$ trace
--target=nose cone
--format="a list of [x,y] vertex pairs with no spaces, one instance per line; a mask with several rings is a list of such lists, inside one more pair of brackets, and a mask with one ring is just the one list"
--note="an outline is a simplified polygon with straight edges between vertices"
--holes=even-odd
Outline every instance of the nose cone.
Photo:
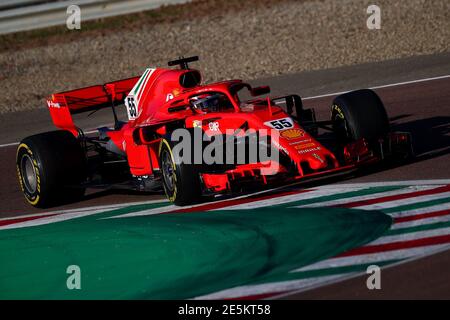
[[326,168],[328,166],[328,162],[325,157],[319,154],[314,152],[307,155],[307,159],[308,163],[312,170],[318,171],[317,170]]
[[298,161],[303,172],[307,173],[311,171],[316,171],[327,168],[332,163],[331,159],[334,159],[333,155],[318,142],[312,139],[308,142],[301,142],[293,146],[294,147]]
[[292,160],[297,163],[300,173],[304,174],[313,173],[313,172],[335,167],[336,165],[336,161],[334,155],[311,136],[301,128],[296,128],[294,129],[286,130],[280,132],[280,144],[287,150]]

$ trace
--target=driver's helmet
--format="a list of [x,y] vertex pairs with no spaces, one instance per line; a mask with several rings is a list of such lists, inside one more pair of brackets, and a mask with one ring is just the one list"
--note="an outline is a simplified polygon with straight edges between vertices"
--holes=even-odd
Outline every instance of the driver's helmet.
[[190,98],[190,102],[193,108],[201,112],[218,112],[220,111],[223,98],[222,95],[218,94],[204,94],[202,95],[197,96]]

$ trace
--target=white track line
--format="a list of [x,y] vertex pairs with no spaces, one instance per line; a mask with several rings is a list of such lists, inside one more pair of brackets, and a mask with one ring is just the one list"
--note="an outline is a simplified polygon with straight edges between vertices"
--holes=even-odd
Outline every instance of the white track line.
[[325,260],[303,267],[290,271],[290,273],[302,272],[316,270],[350,266],[369,263],[379,263],[383,261],[399,259],[405,259],[420,255],[426,250],[439,250],[445,248],[450,248],[450,244],[438,244],[436,245],[419,247],[415,248],[402,249],[390,251],[381,254],[379,253],[373,253],[367,254],[348,257],[343,257],[333,258]]
[[[408,81],[389,84],[371,87],[369,88],[372,89],[378,89],[398,86],[411,84],[430,81],[443,79],[448,78],[450,77],[450,75],[445,75],[441,76],[426,78]],[[348,91],[343,91],[332,93],[325,94],[321,95],[313,96],[302,98],[302,100],[307,100],[320,98],[338,95],[346,93],[353,90],[346,90]]]
[[63,221],[77,218],[84,217],[95,214],[104,212],[104,210],[95,210],[87,212],[76,212],[57,215],[44,218],[27,221],[3,226],[0,227],[0,230],[12,229],[38,226],[53,223],[59,222]]
[[[0,148],[8,147],[12,146],[16,146],[19,145],[20,142],[11,142],[13,143],[0,144]],[[86,134],[90,134],[98,132],[98,129],[90,129],[87,131],[83,131],[85,135]],[[108,127],[112,125],[110,124],[101,124],[103,125],[98,125],[98,128],[104,127]]]
[[310,208],[319,207],[334,206],[341,205],[354,202],[375,199],[390,196],[413,193],[419,191],[434,189],[439,186],[432,186],[424,185],[422,186],[414,186],[408,187],[404,189],[400,189],[382,192],[359,196],[355,196],[350,198],[345,198],[327,201],[298,206],[298,208]]
[[283,186],[270,189],[242,195],[237,197],[230,198],[219,200],[207,202],[199,204],[181,207],[173,205],[169,205],[164,207],[147,210],[132,213],[121,215],[110,217],[108,219],[133,217],[140,216],[153,215],[172,211],[176,210],[189,209],[195,207],[202,207],[209,204],[216,204],[224,202],[233,201],[249,197],[258,195],[263,194],[285,188],[287,186]]
[[[258,285],[252,285],[232,288],[200,297],[195,299],[210,299],[233,298],[242,297],[274,292],[280,292],[292,290],[296,287],[301,291],[320,286],[360,274],[360,272],[354,272],[346,274],[344,273],[337,275],[320,277]],[[329,259],[291,271],[292,272],[298,272],[356,265],[356,264],[377,263],[388,260],[401,259],[406,259],[410,260],[417,257],[421,257],[425,256],[427,252],[441,251],[450,248],[450,244],[437,244],[439,245],[424,246],[412,248],[366,254],[348,257],[342,257]],[[389,242],[404,241],[446,234],[450,234],[450,228],[442,228],[398,235],[386,236],[372,242],[368,245],[391,243]],[[442,205],[408,211],[409,214],[413,214],[426,213],[425,209],[440,209],[444,208]],[[408,191],[414,191],[412,187]]]
[[[335,283],[339,283],[351,279],[356,278],[365,273],[362,272],[358,272],[354,273],[346,274],[341,274],[341,278],[334,280],[328,281],[325,283],[321,283],[305,288],[300,288],[296,290],[289,292],[270,297],[269,299],[279,299],[283,297],[287,297],[293,295],[291,294],[299,293],[307,291],[327,285]],[[390,264],[381,268],[384,270],[391,269],[404,264],[409,263],[446,251],[450,249],[450,245],[446,244],[448,245],[443,245],[429,246],[427,252],[423,254],[419,254],[411,258],[402,260],[396,263]]]
[[[285,200],[299,200],[308,199],[325,194],[329,194],[337,189],[340,191],[344,189],[343,193],[350,192],[367,188],[391,185],[409,186],[413,184],[429,187],[436,187],[447,184],[450,184],[450,180],[423,180],[399,181],[391,183],[382,183],[378,182],[372,183],[360,183],[325,185],[316,190],[296,195],[281,197]],[[52,211],[35,214],[28,214],[4,218],[0,218],[0,221],[13,219],[42,216],[50,214],[62,214],[104,209],[105,210],[112,210],[128,206],[166,202],[165,199],[107,205],[72,209]],[[179,209],[180,208],[169,204],[167,206],[128,214],[111,217],[107,218],[119,218],[139,216],[152,215]],[[427,207],[403,212],[391,214],[395,217],[407,214],[418,214],[429,211]],[[274,191],[283,187],[260,191],[252,194],[244,195],[231,199],[220,200],[216,202],[234,200],[265,193],[270,191]],[[258,203],[252,202],[251,203],[228,207],[221,209],[228,209],[232,208],[241,209],[245,209],[249,206],[257,207]],[[429,209],[435,211],[448,208],[446,204],[430,207]],[[344,202],[349,202],[352,198],[348,198]],[[405,189],[399,189],[396,194],[400,192]],[[371,196],[379,196],[380,193]],[[186,209],[195,206],[187,206]],[[199,206],[207,204],[205,203]],[[272,201],[276,199],[275,197]]]
[[151,204],[156,203],[167,202],[167,199],[157,199],[159,200],[154,200],[135,202],[124,203],[105,205],[89,207],[61,210],[51,211],[43,213],[31,214],[27,214],[10,217],[0,218],[0,221],[36,217],[52,214],[80,213],[89,212],[95,210],[113,210],[136,205]]
[[[361,275],[363,272],[351,272],[349,273],[342,273],[334,275],[308,278],[296,280],[284,281],[253,285],[249,285],[231,288],[194,298],[195,299],[224,299],[244,297],[263,294],[280,292],[279,296],[288,296],[292,294],[310,290],[319,287],[342,281]],[[378,259],[380,255],[377,256],[373,254],[362,256],[364,259],[358,260],[358,257],[350,259],[342,260],[331,265],[332,259],[325,260],[318,263],[291,271],[292,272],[297,272],[321,269],[327,269],[342,266],[349,266],[357,264],[362,264],[374,262],[379,262],[394,259],[402,259],[403,256],[405,260],[391,265],[394,266],[409,262],[450,249],[450,244],[436,245],[411,249],[405,249],[393,251],[383,256],[383,259]],[[281,293],[281,292],[292,291],[287,293]],[[390,267],[386,266],[382,268]]]
[[329,281],[335,280],[343,276],[341,275],[333,275],[331,276],[325,276],[321,277],[287,281],[263,284],[255,285],[251,285],[238,287],[227,289],[217,292],[194,298],[195,300],[214,299],[226,299],[233,298],[244,297],[267,293],[276,292],[280,292],[294,290],[300,288],[309,287],[315,285],[319,283],[325,283]]
[[364,185],[364,186],[371,187],[394,186],[407,186],[428,185],[432,185],[437,186],[446,185],[450,184],[450,179],[432,179],[428,180],[406,180],[394,181],[374,182],[370,182],[342,183],[338,183],[321,186],[321,188],[335,188],[336,186],[341,187],[351,187],[356,186],[356,187]]
[[[374,263],[388,260],[408,258],[419,255],[426,251],[448,247],[450,246],[447,242],[446,244],[428,245],[412,248],[400,249],[389,251],[354,255],[352,256],[336,257],[324,260],[307,266],[292,270],[291,272],[299,272],[322,269],[355,265],[357,264]],[[384,236],[365,245],[368,246],[386,244],[396,242],[414,240],[450,234],[450,227],[437,229],[426,230],[396,235],[392,235]]]
[[[370,89],[377,89],[405,85],[417,83],[430,81],[448,78],[450,77],[450,75],[445,75],[441,76],[433,77],[419,79],[415,80],[401,82],[371,87]],[[348,92],[353,90],[346,90],[348,91],[343,91],[339,92],[331,93],[321,95],[306,97],[302,98],[302,100],[308,100],[320,98],[325,97],[333,96],[341,94]],[[13,143],[1,144],[0,143],[0,148],[2,148],[17,145],[20,143],[18,142],[11,142]],[[95,130],[86,132],[87,133],[92,133],[96,131],[97,130]]]
[[362,247],[368,246],[386,244],[390,243],[407,241],[428,238],[438,236],[446,235],[450,234],[450,227],[445,227],[447,228],[442,228],[427,230],[420,231],[395,235],[390,235],[381,237],[374,241],[369,243]]
[[418,226],[421,225],[427,225],[437,223],[441,223],[450,221],[450,214],[447,214],[449,215],[445,215],[436,217],[425,218],[423,219],[404,222],[398,223],[393,224],[391,228],[393,230],[397,229],[401,229]]
[[418,196],[405,199],[398,200],[379,203],[368,205],[361,206],[357,207],[352,207],[353,209],[372,210],[380,210],[394,208],[399,207],[405,205],[418,203],[447,198],[450,198],[450,192],[444,192],[428,195]]
[[11,146],[15,146],[19,144],[19,142],[12,142],[14,143],[9,143],[0,145],[0,148],[9,147]]
[[[121,209],[126,207],[133,206],[133,204],[120,204],[122,205],[104,206],[96,207],[96,209],[92,208],[81,210],[72,210],[62,211],[55,213],[54,212],[52,216],[20,222],[15,223],[3,226],[0,226],[0,230],[20,228],[37,226],[69,220],[88,216],[113,210]],[[52,213],[47,213],[44,214],[20,216],[13,218],[6,218],[1,220],[9,220],[13,219],[47,215]],[[140,204],[148,204],[162,202],[167,202],[162,200],[160,201],[156,200],[154,201],[139,203]]]
[[445,204],[441,204],[427,207],[415,209],[402,211],[400,212],[390,213],[390,215],[394,218],[398,218],[402,217],[419,215],[420,214],[433,212],[445,210],[450,209],[450,203],[443,203]]
[[[167,205],[167,206],[156,208],[129,213],[110,217],[104,218],[106,219],[127,218],[134,217],[147,216],[161,214],[173,211],[179,209],[180,209],[180,207],[173,205]],[[188,206],[190,207],[182,207],[185,208],[190,208],[193,206]]]
[[[371,188],[364,184],[353,184],[349,186],[345,185],[322,186],[318,189],[309,192],[279,197],[271,199],[231,206],[225,208],[213,209],[218,210],[251,209],[298,201],[314,199],[319,197],[333,194],[334,195],[343,194],[367,189]],[[318,202],[306,205],[296,206],[300,208],[321,207],[339,204],[343,204],[356,201],[373,199],[392,195],[407,194],[413,192],[433,189],[444,185],[426,185],[419,186],[410,186],[404,189],[399,189],[390,191],[374,193],[368,195],[349,197],[335,200]],[[407,211],[404,212],[411,212],[411,215],[415,214],[419,214],[423,212],[428,212],[437,208],[441,210],[449,208],[450,204],[445,204],[428,208],[424,208]],[[378,183],[372,186],[382,186],[382,183]],[[399,216],[406,216],[406,214],[402,214]],[[404,185],[402,183],[398,185]],[[428,195],[429,197],[433,195]]]
[[[295,201],[301,200],[314,199],[314,198],[330,194],[330,189],[322,190],[321,189],[315,190],[313,187],[312,190],[307,192],[284,196],[276,197],[265,200],[251,201],[247,203],[239,204],[211,210],[212,211],[220,210],[251,209],[263,207]],[[154,215],[172,211],[181,208],[174,205],[170,205],[165,207],[146,210],[117,216],[109,217],[106,219],[125,218],[130,217]],[[336,186],[332,189],[337,189],[336,194],[344,193],[366,189],[367,188],[363,183],[358,186],[354,185],[347,187]],[[214,202],[216,203],[232,201],[253,196],[271,191],[272,190],[266,190],[230,199]],[[182,207],[182,209],[187,209],[199,206],[207,205],[209,203],[204,203],[204,204]],[[436,186],[429,186],[429,188],[433,188]]]
[[[313,199],[323,196],[330,195],[330,190],[328,189],[325,190],[319,189],[307,192],[284,196],[263,200],[230,206],[224,208],[214,209],[215,210],[219,210],[252,209],[275,205],[304,200]],[[359,187],[354,187],[346,188],[336,187],[333,193],[334,195],[341,194],[367,189],[364,185]]]

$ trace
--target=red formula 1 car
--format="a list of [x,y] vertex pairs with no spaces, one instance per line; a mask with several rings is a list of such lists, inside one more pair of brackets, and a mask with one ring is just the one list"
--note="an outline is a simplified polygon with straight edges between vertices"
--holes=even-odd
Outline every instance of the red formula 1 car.
[[[238,192],[252,185],[259,186],[279,182],[288,183],[357,168],[392,156],[410,154],[411,146],[409,133],[390,133],[387,114],[381,100],[373,91],[366,89],[345,93],[335,98],[331,107],[331,120],[316,121],[313,109],[304,109],[299,95],[267,98],[255,98],[269,93],[269,87],[252,87],[238,79],[202,85],[200,72],[189,68],[188,63],[198,60],[198,56],[169,62],[169,66],[180,66],[174,69],[164,68],[147,69],[142,76],[54,94],[47,101],[53,123],[61,130],[33,135],[22,140],[17,151],[17,171],[21,187],[27,201],[33,206],[46,207],[81,197],[87,187],[108,188],[126,188],[143,191],[164,190],[169,200],[178,205],[187,205],[199,201],[202,196]],[[95,134],[86,134],[74,124],[72,114],[93,111],[110,107],[114,116],[114,127],[100,127]],[[175,152],[179,141],[173,135],[181,129],[191,134],[183,137],[191,142],[184,150]],[[260,158],[260,152],[253,158],[251,152],[245,153],[255,144],[266,149],[268,154],[277,154],[276,158]],[[206,161],[203,155],[212,145],[225,146],[224,141],[233,141],[224,148],[217,148],[210,154],[217,162]],[[115,107],[125,104],[128,122],[119,121]],[[256,134],[256,140],[250,137],[245,132]],[[193,148],[200,143],[200,149]]]

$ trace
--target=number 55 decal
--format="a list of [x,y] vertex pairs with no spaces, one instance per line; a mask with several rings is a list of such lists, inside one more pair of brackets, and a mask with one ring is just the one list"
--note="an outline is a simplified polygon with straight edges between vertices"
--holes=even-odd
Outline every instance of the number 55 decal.
[[294,127],[292,119],[288,117],[288,118],[279,119],[270,121],[264,123],[265,125],[275,129],[277,130],[281,130]]
[[138,112],[135,99],[134,96],[127,96],[125,100],[125,103],[129,120],[133,120],[137,118],[138,114]]
[[139,102],[142,97],[142,93],[147,89],[147,85],[149,81],[156,69],[147,68],[144,73],[136,83],[128,95],[125,99],[125,104],[129,120],[135,120],[139,115],[140,107]]

